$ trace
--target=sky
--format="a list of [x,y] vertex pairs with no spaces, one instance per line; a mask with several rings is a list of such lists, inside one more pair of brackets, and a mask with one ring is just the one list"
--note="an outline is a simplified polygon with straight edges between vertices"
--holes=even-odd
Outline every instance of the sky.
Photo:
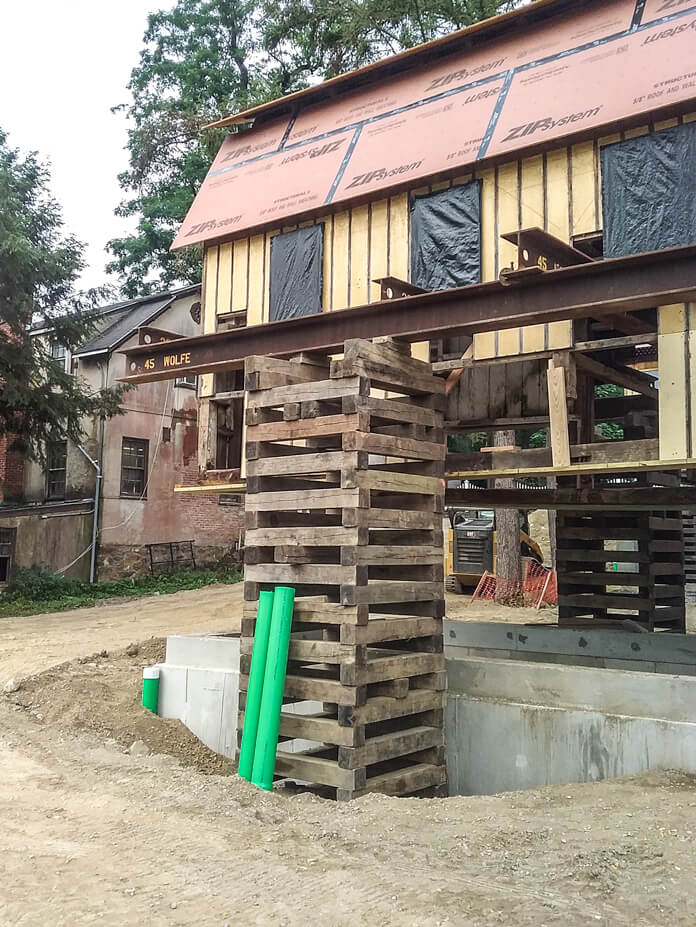
[[10,147],[38,152],[42,160],[50,162],[52,192],[62,207],[66,229],[84,243],[87,266],[79,284],[86,287],[107,283],[105,242],[134,228],[134,220],[115,217],[114,210],[123,197],[116,176],[127,167],[127,123],[123,114],[111,114],[111,107],[130,100],[126,88],[132,68],[138,63],[148,12],[171,7],[174,0],[118,0],[117,4],[91,0],[22,0],[12,3],[5,1],[0,6],[0,125],[8,134]]

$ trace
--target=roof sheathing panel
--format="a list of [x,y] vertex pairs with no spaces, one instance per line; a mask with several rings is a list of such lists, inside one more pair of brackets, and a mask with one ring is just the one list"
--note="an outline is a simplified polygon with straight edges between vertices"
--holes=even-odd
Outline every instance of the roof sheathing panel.
[[288,115],[226,138],[174,242],[174,248],[218,238],[238,236],[250,229],[283,222],[441,173],[470,166],[483,159],[519,151],[693,99],[696,95],[693,69],[696,50],[696,2],[683,4],[654,0],[611,0],[566,11],[520,32],[459,51],[344,93],[332,99],[310,104],[311,94],[293,118]]

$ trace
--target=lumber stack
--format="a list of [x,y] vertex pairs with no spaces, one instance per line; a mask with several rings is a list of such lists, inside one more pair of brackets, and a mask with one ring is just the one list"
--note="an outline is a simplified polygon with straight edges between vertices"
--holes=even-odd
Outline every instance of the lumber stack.
[[241,646],[240,705],[244,704],[259,592],[280,583],[295,586],[296,594],[280,739],[311,742],[306,749],[282,742],[277,753],[276,775],[321,787],[343,801],[370,791],[396,795],[430,794],[445,783],[443,732],[443,692],[445,685],[442,628],[444,609],[442,526],[445,446],[443,428],[444,382],[433,376],[429,364],[411,358],[408,345],[347,340],[342,360],[304,356],[287,362],[252,356],[246,360],[247,418],[247,472],[244,609]]
[[557,516],[557,553],[559,624],[577,624],[589,619],[595,622],[615,622],[630,619],[650,631],[662,629],[685,633],[685,592],[682,514],[678,511],[654,512],[625,511],[617,513],[574,515],[559,512]]

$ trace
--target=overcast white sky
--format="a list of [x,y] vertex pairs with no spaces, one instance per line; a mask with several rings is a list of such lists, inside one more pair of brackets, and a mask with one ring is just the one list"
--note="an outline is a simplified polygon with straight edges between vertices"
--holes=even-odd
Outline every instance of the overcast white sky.
[[114,216],[114,210],[122,197],[116,175],[127,167],[126,122],[122,114],[112,114],[109,108],[129,99],[126,88],[132,68],[137,64],[148,13],[172,6],[172,0],[119,0],[115,4],[94,0],[6,0],[0,4],[0,125],[9,135],[9,144],[25,151],[36,150],[44,160],[50,161],[53,193],[61,204],[67,229],[85,243],[88,266],[81,281],[84,287],[107,282],[105,242],[126,232],[132,222]]

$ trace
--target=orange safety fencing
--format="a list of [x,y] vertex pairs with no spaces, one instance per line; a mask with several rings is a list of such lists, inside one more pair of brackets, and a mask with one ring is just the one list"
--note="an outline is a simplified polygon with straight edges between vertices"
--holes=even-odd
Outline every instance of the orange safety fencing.
[[495,574],[485,571],[473,595],[472,600],[479,599],[496,601],[502,604],[514,606],[531,606],[538,609],[545,605],[555,605],[558,597],[556,571],[545,567],[530,559],[524,559],[523,578],[518,581],[499,579]]

